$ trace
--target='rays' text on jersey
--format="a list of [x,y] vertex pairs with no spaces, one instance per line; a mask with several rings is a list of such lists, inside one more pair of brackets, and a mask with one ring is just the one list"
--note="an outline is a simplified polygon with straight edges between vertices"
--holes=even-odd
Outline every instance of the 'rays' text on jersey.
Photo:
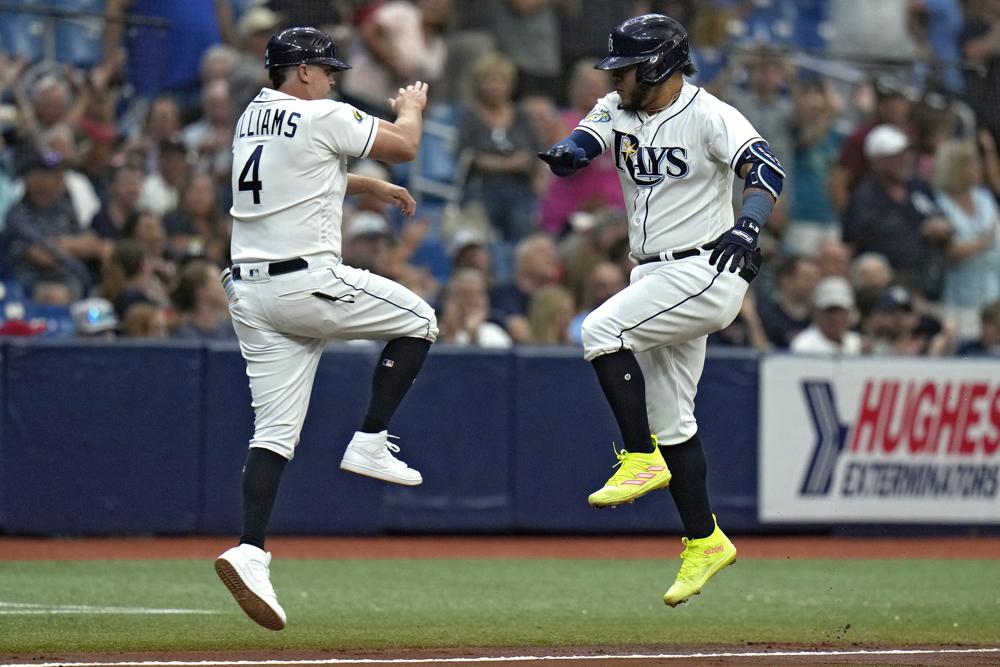
[[302,117],[298,111],[286,115],[286,109],[254,109],[250,108],[240,117],[237,127],[239,138],[267,135],[282,135],[289,138],[294,137],[297,127],[296,119]]
[[618,170],[627,172],[637,186],[651,186],[659,184],[666,178],[681,179],[689,174],[690,169],[686,161],[688,154],[687,149],[680,147],[641,146],[637,137],[631,134],[613,130],[616,166]]

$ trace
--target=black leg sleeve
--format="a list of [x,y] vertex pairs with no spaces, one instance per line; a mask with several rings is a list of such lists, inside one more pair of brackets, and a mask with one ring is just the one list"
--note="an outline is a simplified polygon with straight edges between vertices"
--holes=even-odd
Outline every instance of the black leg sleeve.
[[242,482],[243,506],[243,531],[239,543],[247,543],[264,550],[266,532],[272,510],[277,494],[281,477],[288,460],[275,452],[262,448],[252,447],[249,451],[243,471]]
[[591,362],[597,374],[599,382],[615,416],[623,438],[624,446],[628,451],[649,453],[653,451],[653,447],[648,420],[646,404],[644,375],[633,353],[627,349],[594,358]]
[[384,348],[374,372],[372,382],[372,397],[360,431],[367,433],[377,433],[388,428],[388,423],[415,379],[423,364],[431,344],[427,339],[404,337],[389,341]]
[[701,442],[696,435],[679,445],[661,446],[660,450],[672,475],[669,488],[684,526],[686,535],[690,539],[708,537],[713,531],[715,526],[707,490],[707,462]]

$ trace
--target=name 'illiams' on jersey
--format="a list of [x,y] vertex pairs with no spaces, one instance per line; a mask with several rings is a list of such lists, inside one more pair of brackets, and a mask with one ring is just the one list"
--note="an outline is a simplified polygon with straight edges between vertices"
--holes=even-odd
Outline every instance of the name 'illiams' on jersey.
[[594,136],[605,150],[613,150],[628,210],[630,247],[633,255],[641,258],[664,252],[696,247],[715,239],[734,224],[732,199],[735,163],[746,147],[762,138],[739,111],[698,87],[685,82],[676,101],[669,107],[651,115],[644,112],[633,113],[619,108],[620,99],[617,91],[606,95],[580,123],[578,128]]
[[348,157],[366,158],[374,142],[379,120],[346,104],[331,100],[303,100],[265,87],[248,106],[237,122],[233,143],[232,259],[235,263],[256,260],[273,261],[324,253],[341,254],[342,204],[346,190]]

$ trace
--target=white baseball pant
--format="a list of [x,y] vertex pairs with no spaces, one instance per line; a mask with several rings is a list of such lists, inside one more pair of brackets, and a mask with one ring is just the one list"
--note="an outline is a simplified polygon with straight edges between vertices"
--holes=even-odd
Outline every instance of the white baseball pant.
[[[328,341],[332,339],[350,340],[359,339],[389,340],[401,337],[423,338],[434,342],[438,332],[436,317],[432,308],[409,289],[384,277],[339,263],[336,259],[308,259],[310,268],[275,276],[269,275],[267,262],[238,264],[241,278],[229,284],[230,310],[242,354],[246,362],[255,416],[254,433],[250,446],[269,449],[291,460],[300,437],[319,360]],[[223,284],[228,283],[223,271]]]
[[698,430],[694,415],[694,400],[705,360],[707,335],[728,326],[739,312],[749,283],[737,273],[719,272],[708,261],[708,253],[703,251],[699,256],[639,265],[631,271],[630,285],[593,311],[584,321],[582,331],[585,358],[589,361],[598,356],[626,349],[633,351],[645,377],[647,411],[651,430],[661,445],[681,444],[691,438]]

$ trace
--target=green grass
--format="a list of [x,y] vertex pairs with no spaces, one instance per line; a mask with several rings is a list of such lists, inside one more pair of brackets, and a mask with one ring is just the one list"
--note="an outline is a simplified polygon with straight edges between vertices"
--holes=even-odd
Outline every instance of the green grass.
[[289,626],[280,634],[260,629],[244,616],[215,576],[211,561],[0,561],[0,602],[194,608],[220,611],[214,615],[27,615],[0,613],[0,652],[121,650],[304,649],[470,646],[681,644],[740,644],[751,642],[902,644],[1000,644],[1000,561],[871,560],[745,560],[722,572],[698,598],[673,610],[663,605],[660,598],[671,582],[678,563],[661,561],[485,560],[274,561],[271,575],[289,617]]

